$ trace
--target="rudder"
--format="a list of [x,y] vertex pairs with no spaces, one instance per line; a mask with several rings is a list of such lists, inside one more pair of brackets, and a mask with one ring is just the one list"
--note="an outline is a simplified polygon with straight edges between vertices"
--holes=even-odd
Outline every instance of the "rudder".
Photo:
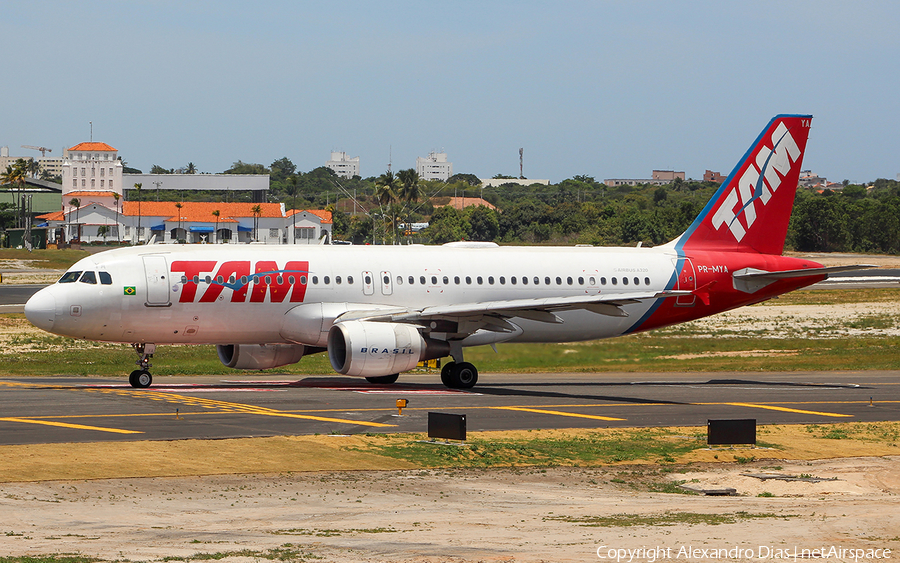
[[812,116],[808,115],[779,115],[772,119],[689,228],[677,241],[676,247],[685,250],[693,249],[752,252],[780,255],[783,251]]

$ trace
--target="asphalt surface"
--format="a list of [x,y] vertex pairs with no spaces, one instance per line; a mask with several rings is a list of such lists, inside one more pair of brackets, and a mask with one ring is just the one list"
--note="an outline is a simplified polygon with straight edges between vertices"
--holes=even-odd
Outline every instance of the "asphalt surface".
[[[760,424],[900,420],[900,371],[883,372],[841,372],[673,374],[483,374],[479,385],[470,391],[452,391],[439,384],[437,375],[404,375],[395,386],[371,385],[362,379],[334,376],[291,379],[281,376],[255,377],[237,373],[232,377],[159,377],[150,389],[132,389],[123,378],[75,378],[69,377],[0,379],[0,444],[20,444],[141,440],[206,439],[260,436],[376,432],[426,432],[429,412],[466,414],[467,431],[551,428],[644,427],[706,424],[709,419],[753,418]],[[410,402],[398,417],[397,399],[406,399]]]

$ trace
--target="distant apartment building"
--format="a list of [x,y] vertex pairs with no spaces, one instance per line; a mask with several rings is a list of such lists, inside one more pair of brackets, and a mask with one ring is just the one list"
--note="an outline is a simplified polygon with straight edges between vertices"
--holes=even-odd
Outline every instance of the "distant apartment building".
[[355,176],[360,176],[360,169],[359,165],[360,159],[359,157],[348,158],[345,152],[336,152],[332,151],[330,160],[326,162],[325,166],[333,171],[340,177],[351,179]]
[[703,181],[708,182],[712,182],[721,184],[728,178],[722,175],[718,172],[714,172],[707,169],[703,176]]
[[646,184],[655,185],[665,185],[671,183],[676,179],[685,180],[685,172],[681,171],[661,170],[652,170],[652,179],[605,179],[604,182],[608,187],[614,187],[626,185],[633,186]]
[[45,172],[52,176],[62,176],[64,158],[47,158],[43,157],[38,159],[39,166],[42,173]]
[[798,182],[798,185],[802,187],[808,187],[823,186],[827,185],[827,179],[816,174],[809,170],[803,170],[800,174]]
[[5,172],[7,166],[13,165],[17,160],[21,159],[27,162],[33,161],[33,158],[29,156],[9,156],[9,146],[0,147],[0,148],[0,171]]
[[447,154],[434,152],[432,150],[426,158],[417,157],[416,162],[416,170],[421,180],[432,180],[447,181],[453,174],[452,163],[447,161]]

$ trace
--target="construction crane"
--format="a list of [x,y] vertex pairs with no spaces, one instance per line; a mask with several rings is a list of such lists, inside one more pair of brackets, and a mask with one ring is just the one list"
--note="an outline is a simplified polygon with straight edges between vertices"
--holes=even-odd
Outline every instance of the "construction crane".
[[21,148],[31,149],[39,151],[42,153],[42,158],[46,156],[46,152],[52,152],[52,149],[44,147],[31,146],[27,145],[22,145]]

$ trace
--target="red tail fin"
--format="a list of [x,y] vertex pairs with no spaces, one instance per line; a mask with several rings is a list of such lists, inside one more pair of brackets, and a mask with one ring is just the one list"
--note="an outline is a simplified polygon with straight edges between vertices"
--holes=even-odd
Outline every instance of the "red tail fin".
[[676,247],[683,250],[700,249],[753,252],[780,255],[783,250],[812,116],[808,115],[780,115],[773,118],[689,228],[677,241]]

